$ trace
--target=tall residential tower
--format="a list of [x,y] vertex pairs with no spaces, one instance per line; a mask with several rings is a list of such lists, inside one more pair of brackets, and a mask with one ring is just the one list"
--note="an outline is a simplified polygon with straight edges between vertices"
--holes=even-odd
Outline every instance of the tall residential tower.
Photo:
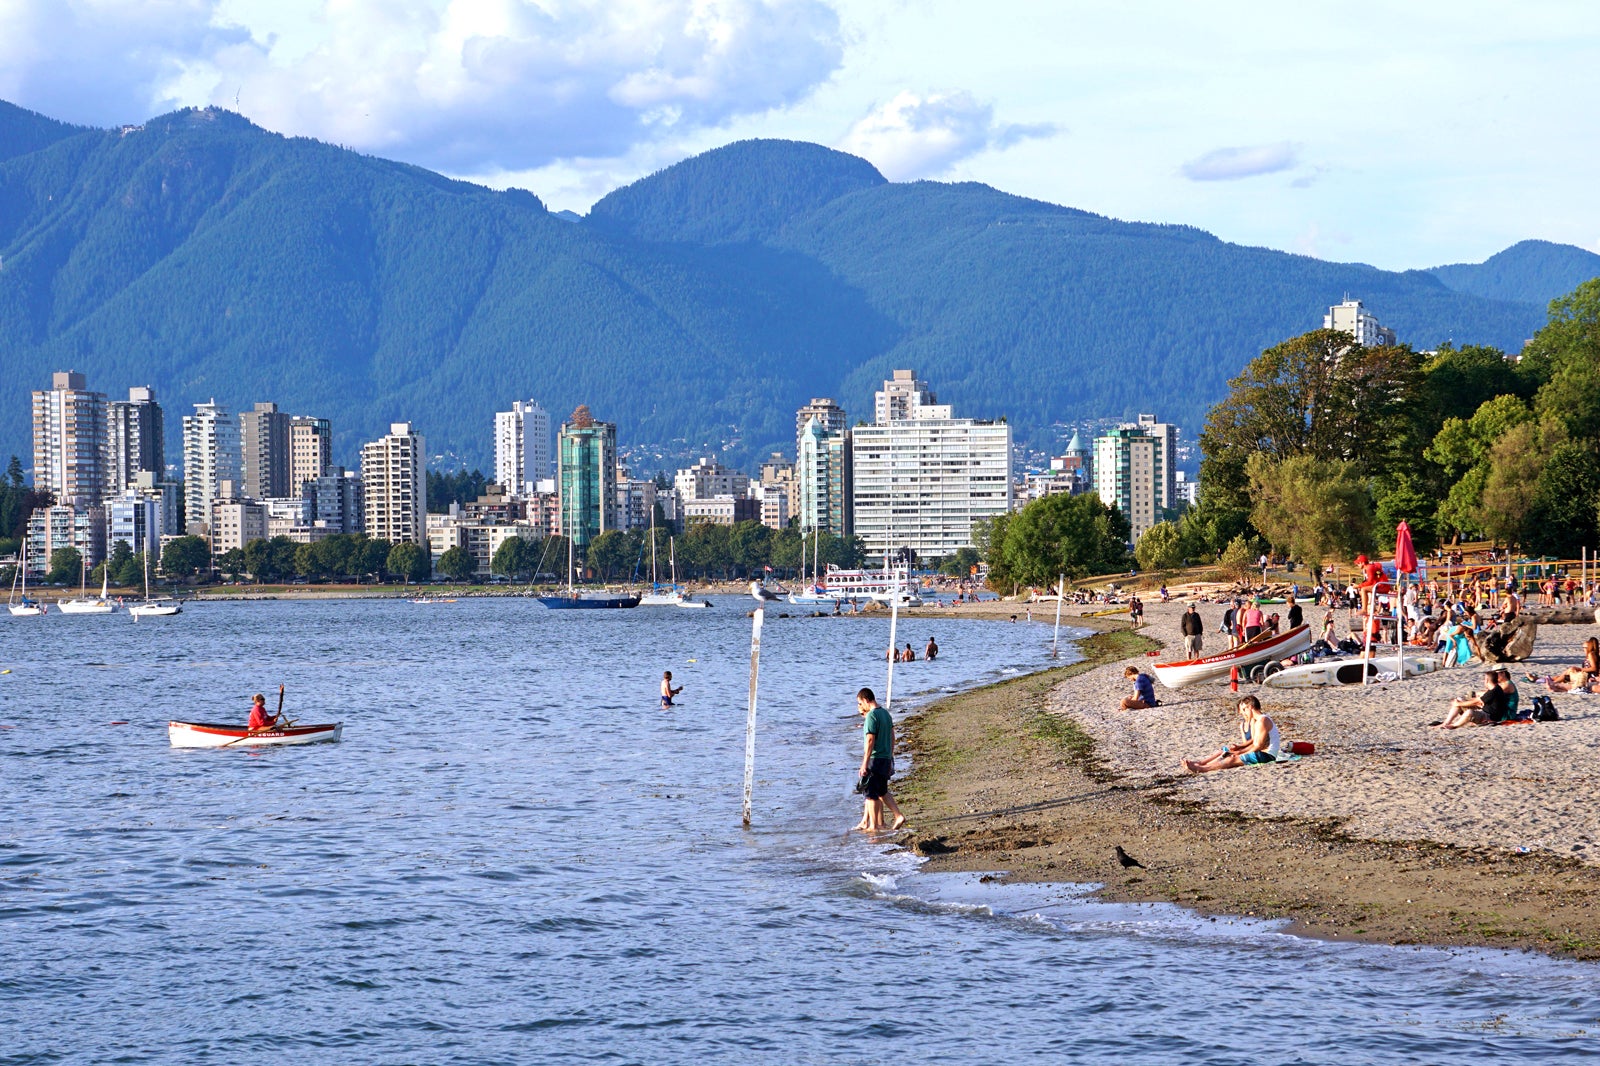
[[227,407],[213,400],[195,405],[195,413],[182,418],[184,455],[185,525],[190,532],[198,532],[208,528],[211,516],[212,501],[220,497],[223,482],[237,485],[240,480],[241,452],[238,423]]
[[537,482],[551,477],[551,425],[549,413],[535,401],[514,401],[510,411],[495,413],[495,481],[507,495],[528,497],[536,491]]
[[53,374],[51,389],[32,392],[34,482],[37,487],[52,492],[58,504],[98,505],[106,494],[108,482],[106,456],[106,395],[87,390],[84,374],[70,370]]
[[558,437],[558,479],[562,533],[581,548],[603,532],[618,528],[616,428],[614,424],[596,421],[586,405],[580,405],[561,427]]
[[424,441],[409,422],[391,423],[389,435],[363,446],[361,453],[361,477],[364,496],[365,530],[369,537],[394,543],[409,542],[426,545],[426,489]]

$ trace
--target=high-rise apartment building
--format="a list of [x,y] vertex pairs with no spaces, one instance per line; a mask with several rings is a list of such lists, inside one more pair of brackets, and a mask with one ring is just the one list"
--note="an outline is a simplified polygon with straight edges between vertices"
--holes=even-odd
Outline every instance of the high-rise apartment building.
[[831,398],[813,398],[809,403],[799,408],[796,415],[796,446],[798,455],[799,439],[809,421],[816,420],[824,434],[844,433],[847,427],[845,410]]
[[372,538],[398,543],[407,541],[421,545],[426,544],[426,491],[424,438],[407,422],[391,423],[389,435],[363,446],[361,453],[361,475],[364,497],[365,532]]
[[1381,325],[1373,315],[1365,309],[1361,301],[1347,298],[1340,304],[1331,306],[1322,326],[1326,330],[1336,330],[1351,334],[1358,345],[1369,348],[1374,347],[1392,346],[1396,344],[1396,335],[1394,331]]
[[891,379],[884,382],[884,388],[875,393],[875,424],[881,425],[894,421],[912,418],[915,410],[937,404],[937,400],[927,382],[917,379],[912,370],[894,370]]
[[363,482],[359,476],[340,467],[331,467],[325,474],[306,483],[302,489],[312,503],[312,518],[314,522],[324,523],[336,533],[354,533],[362,531],[364,522]]
[[218,497],[223,482],[238,484],[240,480],[241,454],[238,423],[226,407],[213,400],[195,405],[195,413],[182,418],[184,457],[185,511],[184,520],[188,532],[206,531],[211,518],[211,502]]
[[615,424],[595,420],[586,405],[580,405],[561,427],[558,437],[558,489],[560,496],[562,533],[580,547],[585,546],[603,531],[618,528],[616,430]]
[[106,468],[107,478],[104,492],[107,497],[118,496],[135,486],[140,473],[152,474],[158,482],[165,477],[164,416],[152,387],[130,387],[128,401],[111,401],[107,406]]
[[750,478],[746,473],[725,466],[708,457],[703,457],[691,467],[678,470],[674,478],[674,487],[684,501],[725,496],[745,497],[748,493]]
[[288,495],[294,495],[303,492],[307,483],[322,478],[331,470],[331,424],[328,419],[305,416],[292,416],[288,426],[289,472]]
[[934,393],[909,370],[897,370],[874,399],[880,422],[870,426],[858,426],[850,430],[852,529],[873,555],[908,548],[924,559],[941,558],[972,544],[972,524],[1009,512],[1012,502],[1012,436],[1009,424],[953,417],[952,407],[935,403]]
[[1137,423],[1125,424],[1096,438],[1093,468],[1093,483],[1101,501],[1122,511],[1132,526],[1131,538],[1135,543],[1151,525],[1161,521],[1165,510],[1174,506],[1177,498],[1175,464],[1177,440],[1177,426],[1156,422],[1154,415],[1141,415]]
[[[291,495],[289,416],[279,410],[274,402],[255,403],[252,410],[240,413],[239,422],[242,458],[241,479],[241,494],[252,499],[283,498]],[[294,486],[294,494],[298,494],[299,486]]]
[[514,401],[510,411],[496,413],[495,418],[495,481],[507,494],[525,497],[534,494],[538,481],[550,478],[551,460],[551,423],[549,413],[535,401]]
[[58,504],[78,503],[86,506],[99,504],[107,491],[106,436],[106,395],[88,390],[84,375],[71,370],[53,373],[51,389],[32,392],[34,486],[52,492]]
[[840,536],[848,535],[852,528],[852,511],[851,474],[852,446],[851,431],[843,429],[827,431],[818,419],[812,417],[802,429],[797,449],[794,476],[797,504],[794,514],[803,532],[818,530]]

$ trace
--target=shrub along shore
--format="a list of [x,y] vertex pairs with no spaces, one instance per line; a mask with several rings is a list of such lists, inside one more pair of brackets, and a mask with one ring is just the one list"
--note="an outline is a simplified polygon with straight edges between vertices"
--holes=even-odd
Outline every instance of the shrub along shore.
[[[1401,944],[1471,945],[1529,949],[1583,959],[1600,957],[1600,859],[1587,842],[1600,828],[1600,796],[1589,769],[1600,740],[1600,696],[1557,696],[1563,722],[1443,733],[1426,727],[1449,698],[1477,684],[1476,670],[1465,668],[1373,689],[1261,691],[1286,736],[1314,740],[1319,753],[1299,762],[1189,777],[1177,772],[1179,755],[1201,755],[1237,738],[1231,695],[1224,681],[1174,693],[1158,688],[1164,706],[1134,713],[1113,710],[1124,691],[1123,667],[1156,661],[1145,653],[1177,639],[1176,609],[1155,607],[1145,633],[1097,618],[1070,621],[1104,630],[1080,642],[1086,660],[942,700],[909,719],[902,731],[914,770],[895,790],[915,829],[905,840],[935,870],[1004,872],[1013,880],[1096,883],[1107,900],[1177,903],[1206,914],[1286,920],[1294,934]],[[1569,661],[1591,626],[1542,627],[1535,671]],[[1113,856],[1119,844],[1146,867],[1124,870]],[[1206,607],[1212,632],[1221,607]]]

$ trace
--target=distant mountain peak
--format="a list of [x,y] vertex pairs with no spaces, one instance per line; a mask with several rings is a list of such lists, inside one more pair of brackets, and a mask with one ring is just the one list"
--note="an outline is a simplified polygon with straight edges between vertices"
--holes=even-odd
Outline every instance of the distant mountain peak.
[[1600,275],[1600,256],[1577,246],[1536,239],[1522,240],[1491,256],[1480,264],[1450,264],[1433,268],[1428,271],[1450,289],[1483,297],[1544,305],[1555,296],[1569,292],[1585,281]]
[[0,99],[0,161],[28,154],[58,141],[84,132],[87,128],[64,123]]
[[866,160],[813,143],[771,139],[738,141],[682,161],[611,193],[595,204],[588,217],[592,225],[649,240],[718,243],[764,240],[773,236],[789,222],[849,193],[886,184],[887,180]]

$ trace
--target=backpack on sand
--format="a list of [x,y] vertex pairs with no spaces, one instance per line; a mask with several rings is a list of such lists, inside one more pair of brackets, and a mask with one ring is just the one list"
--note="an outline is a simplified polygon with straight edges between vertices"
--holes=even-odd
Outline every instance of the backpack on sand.
[[1533,698],[1531,716],[1534,721],[1543,722],[1559,721],[1559,715],[1550,697],[1545,695],[1538,695]]

